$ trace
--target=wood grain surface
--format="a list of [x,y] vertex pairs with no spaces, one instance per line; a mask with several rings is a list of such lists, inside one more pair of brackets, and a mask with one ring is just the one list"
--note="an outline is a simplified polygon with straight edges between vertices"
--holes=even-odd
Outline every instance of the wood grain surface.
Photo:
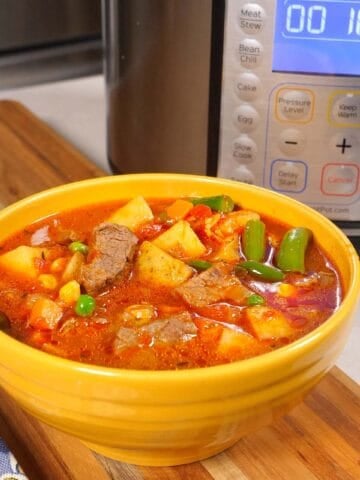
[[[338,369],[334,368],[298,407],[270,427],[248,436],[223,453],[204,461],[183,466],[160,468],[139,467],[110,460],[92,452],[76,439],[43,424],[20,409],[4,392],[0,390],[0,435],[4,438],[22,466],[30,480],[291,480],[360,480],[360,387]],[[103,171],[92,164],[78,151],[19,103],[8,101],[0,101],[0,205],[4,206],[28,195],[49,187],[72,181],[103,175]]]

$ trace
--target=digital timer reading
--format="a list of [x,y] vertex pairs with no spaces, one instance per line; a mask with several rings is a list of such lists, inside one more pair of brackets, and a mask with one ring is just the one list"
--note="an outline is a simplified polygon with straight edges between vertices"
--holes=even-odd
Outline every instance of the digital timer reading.
[[284,2],[285,11],[284,22],[282,32],[283,36],[289,38],[294,37],[306,39],[330,40],[343,41],[360,41],[360,8],[354,7],[354,1],[338,1],[324,0],[316,2],[309,0],[295,1]]
[[276,14],[274,26],[274,42],[272,56],[272,71],[277,72],[284,72],[309,75],[316,74],[351,76],[360,76],[360,63],[359,59],[360,45],[360,0],[276,0]]
[[350,10],[350,15],[348,29],[348,35],[352,34],[355,31],[356,35],[360,35],[360,9],[354,10],[356,9],[352,8]]
[[326,23],[327,10],[324,6],[314,5],[307,9],[304,5],[298,4],[294,4],[289,6],[288,5],[286,16],[286,31],[290,33],[297,33],[304,32],[305,28],[308,33],[315,34],[320,34],[324,32]]

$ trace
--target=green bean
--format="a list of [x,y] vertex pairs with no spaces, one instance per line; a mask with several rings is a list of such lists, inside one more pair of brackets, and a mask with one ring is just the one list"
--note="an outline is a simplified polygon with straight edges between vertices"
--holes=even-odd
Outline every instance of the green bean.
[[242,243],[243,251],[247,259],[259,262],[263,260],[265,253],[265,224],[260,220],[256,219],[252,219],[247,222],[242,236]]
[[188,262],[188,266],[189,265],[199,271],[203,271],[206,270],[212,266],[212,263],[204,260],[192,260]]
[[285,233],[276,256],[276,265],[283,271],[305,273],[305,255],[308,244],[312,236],[312,232],[308,228],[302,227],[297,227],[291,229]]
[[196,205],[202,204],[210,207],[212,210],[224,213],[227,213],[233,211],[235,204],[231,197],[227,195],[219,195],[217,196],[203,197],[190,199],[191,203],[195,206]]
[[235,271],[240,270],[246,269],[249,273],[259,278],[264,280],[273,282],[282,281],[284,278],[284,273],[280,270],[272,266],[267,265],[259,262],[251,261],[245,261],[235,266]]
[[247,305],[250,306],[258,305],[262,305],[265,303],[265,299],[261,295],[255,294],[251,294],[247,299]]

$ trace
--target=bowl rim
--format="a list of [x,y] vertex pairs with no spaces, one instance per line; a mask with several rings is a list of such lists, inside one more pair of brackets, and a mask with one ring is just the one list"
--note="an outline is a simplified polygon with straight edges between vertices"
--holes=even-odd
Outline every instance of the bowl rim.
[[359,258],[351,242],[341,230],[327,218],[309,206],[283,194],[266,189],[261,187],[223,178],[189,174],[169,173],[140,173],[138,174],[114,175],[81,180],[50,188],[26,197],[3,208],[0,212],[0,221],[14,210],[20,209],[34,202],[44,200],[48,197],[58,193],[64,194],[80,187],[86,188],[99,183],[110,183],[154,180],[179,181],[188,180],[203,184],[238,186],[249,193],[258,191],[277,198],[305,211],[307,215],[315,216],[317,220],[325,226],[331,229],[348,254],[348,260],[351,276],[347,293],[338,309],[323,323],[315,329],[297,340],[275,350],[250,358],[213,366],[176,370],[143,370],[109,367],[90,364],[76,361],[54,355],[32,347],[0,331],[0,350],[5,343],[18,354],[41,361],[42,359],[50,365],[69,371],[95,376],[117,378],[144,382],[163,381],[177,383],[182,380],[210,378],[214,377],[221,378],[228,375],[262,371],[286,362],[290,363],[306,352],[311,350],[330,336],[347,318],[359,299],[360,283],[360,267]]

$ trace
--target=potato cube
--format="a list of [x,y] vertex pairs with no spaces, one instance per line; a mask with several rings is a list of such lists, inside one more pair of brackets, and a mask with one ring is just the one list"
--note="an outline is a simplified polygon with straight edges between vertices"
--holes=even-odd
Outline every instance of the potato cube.
[[270,307],[258,305],[246,308],[246,317],[256,337],[261,340],[266,340],[274,338],[286,338],[291,337],[294,333],[294,329],[286,318],[282,312]]
[[240,260],[239,247],[239,237],[236,233],[232,236],[225,239],[221,244],[220,248],[216,252],[210,259],[214,261],[237,262]]
[[80,276],[82,265],[84,264],[85,260],[84,255],[81,253],[77,251],[72,256],[68,262],[63,272],[62,277],[62,281],[64,282],[68,282],[72,280],[78,280]]
[[108,219],[109,222],[114,223],[128,227],[130,230],[134,231],[142,224],[146,222],[151,221],[154,217],[151,209],[143,197],[139,196],[133,199],[126,204],[122,207],[115,211]]
[[138,277],[141,281],[154,285],[173,287],[179,285],[185,281],[191,276],[193,272],[192,268],[187,265],[183,262],[174,258],[150,242],[144,241],[140,247],[137,259],[135,265],[135,270]]
[[206,248],[199,239],[191,227],[189,223],[183,220],[180,220],[166,231],[158,236],[152,243],[163,250],[177,258],[195,258],[201,256],[206,252]]
[[[4,268],[20,274],[25,277],[35,279],[39,273],[39,269],[40,260],[45,257],[48,250],[40,247],[20,246],[7,252],[0,256],[0,265]],[[36,260],[39,261],[37,264]]]
[[260,218],[259,214],[255,212],[251,211],[243,210],[238,210],[240,211],[231,212],[225,215],[224,218],[220,219],[216,226],[213,229],[215,234],[221,237],[225,237],[231,235],[236,231],[243,228],[249,220],[258,219]]
[[251,348],[258,346],[259,344],[258,340],[246,333],[228,328],[224,328],[221,335],[217,348],[217,352],[222,355],[229,355],[243,350],[245,351]]

